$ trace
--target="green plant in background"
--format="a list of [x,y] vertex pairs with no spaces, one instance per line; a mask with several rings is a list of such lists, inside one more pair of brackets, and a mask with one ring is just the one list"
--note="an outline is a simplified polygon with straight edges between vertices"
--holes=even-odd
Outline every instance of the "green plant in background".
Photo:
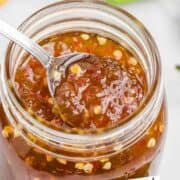
[[180,65],[176,65],[176,68],[179,72],[180,70]]
[[120,4],[131,3],[136,1],[138,0],[106,0],[108,4],[109,3],[115,5]]

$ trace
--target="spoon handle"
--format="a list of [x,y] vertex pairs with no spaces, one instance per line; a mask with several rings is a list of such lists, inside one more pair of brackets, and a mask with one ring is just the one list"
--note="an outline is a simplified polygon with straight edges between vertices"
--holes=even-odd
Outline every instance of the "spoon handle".
[[20,46],[31,54],[41,62],[44,67],[46,67],[47,66],[50,59],[50,55],[42,48],[36,43],[25,35],[11,26],[5,22],[1,20],[0,21],[0,34],[1,34],[14,42]]

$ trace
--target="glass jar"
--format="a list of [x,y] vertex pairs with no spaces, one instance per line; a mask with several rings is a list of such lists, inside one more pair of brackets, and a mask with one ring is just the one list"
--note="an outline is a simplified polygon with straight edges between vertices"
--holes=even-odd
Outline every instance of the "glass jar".
[[[50,35],[63,32],[76,31],[93,32],[112,39],[118,42],[133,53],[141,61],[146,73],[148,85],[147,95],[138,110],[122,125],[98,134],[86,135],[71,134],[54,130],[42,124],[24,110],[17,99],[13,89],[13,81],[16,70],[18,66],[24,59],[26,52],[13,43],[9,43],[6,56],[2,63],[1,72],[1,85],[0,94],[2,105],[0,109],[1,113],[1,125],[2,135],[0,139],[1,147],[7,158],[15,179],[20,180],[38,180],[81,179],[85,178],[90,179],[123,179],[143,177],[157,174],[159,163],[159,158],[163,149],[164,142],[166,131],[166,105],[161,70],[160,57],[155,43],[151,36],[143,25],[135,18],[124,10],[109,6],[103,3],[95,1],[69,0],[71,1],[62,1],[48,6],[38,11],[23,22],[18,29],[36,41],[39,41]],[[51,166],[53,162],[57,166]]]

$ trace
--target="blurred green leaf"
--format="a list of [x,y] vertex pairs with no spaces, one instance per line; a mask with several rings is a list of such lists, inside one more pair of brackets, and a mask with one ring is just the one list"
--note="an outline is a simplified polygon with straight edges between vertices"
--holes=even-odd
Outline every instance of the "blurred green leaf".
[[138,0],[105,0],[109,3],[115,5],[120,4],[131,3],[136,1]]
[[180,70],[180,65],[176,65],[176,68],[179,72]]

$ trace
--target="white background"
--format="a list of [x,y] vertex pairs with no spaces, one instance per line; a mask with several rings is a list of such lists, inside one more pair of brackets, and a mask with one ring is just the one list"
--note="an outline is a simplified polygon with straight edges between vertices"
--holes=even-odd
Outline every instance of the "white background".
[[[169,116],[168,118],[169,124],[168,133],[165,150],[162,163],[160,172],[161,180],[176,180],[180,179],[179,175],[180,159],[180,72],[175,71],[175,64],[180,64],[180,20],[174,19],[171,17],[164,5],[163,1],[153,0],[143,0],[141,2],[124,6],[122,7],[129,11],[142,21],[149,30],[154,37],[156,41],[159,48],[162,59],[163,70],[166,90],[167,94]],[[0,19],[3,19],[15,26],[19,24],[28,16],[35,10],[42,7],[42,6],[55,1],[56,0],[9,0],[10,2],[6,5],[0,8]],[[0,59],[2,59],[5,53],[5,44],[6,40],[0,37]],[[2,169],[4,161],[0,159],[0,173]],[[0,180],[10,180],[6,178],[0,175]]]

